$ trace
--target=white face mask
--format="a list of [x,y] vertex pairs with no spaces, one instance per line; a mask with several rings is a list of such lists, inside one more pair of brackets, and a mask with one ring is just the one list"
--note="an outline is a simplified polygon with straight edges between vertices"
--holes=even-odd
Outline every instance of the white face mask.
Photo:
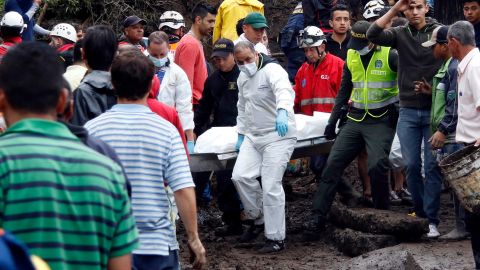
[[357,50],[358,53],[362,56],[366,55],[367,54],[371,51],[372,47],[371,49],[368,44],[367,46],[360,50]]
[[256,62],[255,61],[251,63],[247,63],[242,65],[238,65],[239,68],[241,72],[243,72],[249,77],[250,77],[254,76],[258,69]]

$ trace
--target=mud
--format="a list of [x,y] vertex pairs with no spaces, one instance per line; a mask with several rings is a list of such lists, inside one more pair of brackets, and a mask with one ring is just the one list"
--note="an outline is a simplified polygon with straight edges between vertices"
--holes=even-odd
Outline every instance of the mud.
[[[468,240],[454,243],[443,242],[436,240],[428,240],[424,237],[413,243],[406,243],[368,253],[363,253],[382,247],[379,243],[388,246],[395,244],[391,237],[378,236],[377,240],[374,235],[364,238],[354,237],[344,241],[344,247],[348,247],[350,242],[351,246],[358,250],[348,254],[353,255],[360,253],[364,254],[357,258],[352,258],[343,254],[338,248],[339,240],[333,237],[335,229],[331,224],[329,231],[324,233],[319,241],[308,243],[301,242],[302,224],[309,218],[313,194],[316,186],[312,175],[301,177],[284,177],[284,184],[292,190],[294,196],[287,196],[286,213],[287,230],[286,249],[278,254],[266,255],[260,255],[254,249],[262,244],[263,239],[259,238],[257,244],[242,247],[237,244],[237,237],[218,238],[214,234],[214,229],[221,224],[220,218],[221,214],[213,203],[208,209],[202,209],[201,214],[202,225],[199,226],[202,241],[206,249],[209,263],[207,269],[321,269],[446,269],[473,269],[473,259]],[[448,193],[443,193],[442,198],[442,208],[440,212],[441,222],[439,228],[441,234],[445,234],[453,228],[453,209]],[[188,261],[189,257],[186,239],[180,224],[178,235],[181,248],[180,254],[183,269],[190,269]],[[356,188],[361,191],[358,175],[354,166],[350,166],[346,171],[345,177],[351,180]],[[393,206],[392,211],[404,215],[408,212],[409,206]],[[386,267],[385,262],[390,263],[391,268]],[[406,251],[410,254],[412,258],[407,258]],[[398,238],[394,241],[406,241]],[[402,264],[411,266],[402,268]],[[370,242],[363,240],[358,239],[370,239]],[[415,264],[422,268],[414,268]]]

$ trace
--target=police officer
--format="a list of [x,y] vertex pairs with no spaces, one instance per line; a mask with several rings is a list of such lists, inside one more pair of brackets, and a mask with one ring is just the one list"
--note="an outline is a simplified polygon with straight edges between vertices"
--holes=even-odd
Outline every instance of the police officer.
[[352,100],[346,124],[341,130],[333,146],[316,193],[314,197],[313,206],[314,217],[312,221],[305,223],[307,232],[314,232],[317,237],[317,233],[324,230],[326,218],[336,193],[336,189],[344,170],[365,146],[368,154],[368,169],[372,184],[373,205],[378,209],[389,209],[389,189],[388,176],[389,164],[388,157],[395,132],[396,121],[398,116],[395,105],[398,101],[397,72],[396,74],[398,57],[397,52],[389,48],[376,46],[367,40],[366,33],[370,25],[368,21],[359,21],[351,29],[352,38],[350,42],[342,78],[342,85],[336,99],[334,108],[324,134],[330,139],[335,138],[335,131],[341,107]]

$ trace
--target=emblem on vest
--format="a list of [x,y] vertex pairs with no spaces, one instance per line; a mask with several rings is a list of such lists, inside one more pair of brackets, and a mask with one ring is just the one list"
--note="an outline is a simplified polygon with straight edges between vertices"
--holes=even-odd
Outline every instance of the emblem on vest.
[[237,83],[235,82],[229,82],[228,86],[228,90],[237,90]]
[[329,75],[322,75],[319,77],[323,80],[329,80]]
[[382,68],[383,64],[384,63],[380,60],[376,60],[375,63],[375,68],[379,69]]
[[301,81],[301,85],[303,89],[306,85],[306,79],[304,79]]

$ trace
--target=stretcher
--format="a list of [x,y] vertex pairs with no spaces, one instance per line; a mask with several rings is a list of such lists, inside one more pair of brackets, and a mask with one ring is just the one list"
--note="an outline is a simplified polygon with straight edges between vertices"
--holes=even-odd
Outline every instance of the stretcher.
[[[233,169],[238,154],[235,150],[231,152],[219,153],[195,153],[190,155],[190,166],[191,172],[201,172]],[[297,141],[291,159],[294,159],[316,155],[329,153],[334,141],[325,139],[324,135],[323,136],[307,139]]]

